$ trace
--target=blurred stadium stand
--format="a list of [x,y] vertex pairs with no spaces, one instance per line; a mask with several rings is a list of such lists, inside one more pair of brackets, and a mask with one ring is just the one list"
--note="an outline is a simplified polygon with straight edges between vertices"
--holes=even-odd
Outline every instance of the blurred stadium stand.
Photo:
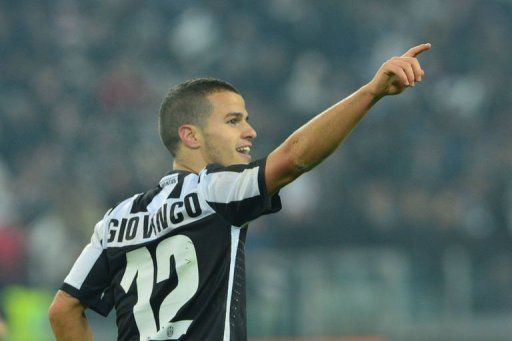
[[[117,201],[154,185],[172,164],[158,138],[156,118],[161,99],[170,87],[191,77],[212,76],[230,81],[244,93],[258,136],[255,145],[256,157],[263,157],[305,120],[369,80],[383,61],[417,43],[430,41],[435,48],[420,58],[428,75],[415,90],[379,103],[347,141],[329,160],[282,192],[284,208],[280,214],[253,222],[247,244],[249,334],[255,339],[336,336],[361,336],[365,340],[509,340],[512,333],[512,158],[510,77],[512,70],[512,2],[503,0],[425,1],[316,1],[310,0],[216,1],[19,1],[9,0],[0,2],[0,307],[14,338],[21,315],[45,321],[43,314],[12,309],[13,290],[32,290],[35,295],[51,295],[57,289],[81,249],[89,239],[95,222]],[[106,320],[91,316],[98,341],[112,339],[116,330],[112,315]]]

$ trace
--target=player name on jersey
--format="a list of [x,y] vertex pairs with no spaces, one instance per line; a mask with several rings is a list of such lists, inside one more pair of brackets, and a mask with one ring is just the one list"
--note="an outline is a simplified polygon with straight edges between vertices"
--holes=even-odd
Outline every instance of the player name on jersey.
[[111,218],[108,222],[108,236],[107,243],[109,247],[121,247],[143,243],[155,239],[180,226],[185,222],[188,224],[196,220],[204,218],[205,208],[202,208],[197,194],[193,192],[185,196],[182,200],[178,199],[168,200],[153,216],[147,212],[132,214],[128,217],[120,219]]

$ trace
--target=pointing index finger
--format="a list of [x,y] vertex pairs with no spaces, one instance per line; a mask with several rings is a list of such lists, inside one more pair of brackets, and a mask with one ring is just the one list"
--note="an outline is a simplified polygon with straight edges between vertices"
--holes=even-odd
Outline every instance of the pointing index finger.
[[413,47],[407,51],[407,52],[402,55],[404,57],[416,57],[423,52],[424,52],[430,49],[431,48],[431,44],[429,43],[426,43]]

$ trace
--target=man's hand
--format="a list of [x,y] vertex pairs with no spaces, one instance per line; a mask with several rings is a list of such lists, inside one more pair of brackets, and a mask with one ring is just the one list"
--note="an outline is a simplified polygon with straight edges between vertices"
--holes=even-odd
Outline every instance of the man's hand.
[[356,92],[317,115],[287,138],[280,146],[270,153],[267,159],[265,170],[265,181],[268,194],[274,194],[305,172],[313,168],[333,152],[350,133],[356,125],[379,99],[386,95],[394,95],[400,93],[407,87],[419,82],[424,74],[416,57],[421,53],[430,49],[431,44],[423,44],[412,48],[400,57],[395,57],[384,63],[372,80]]
[[420,82],[422,77],[425,73],[421,67],[417,57],[420,54],[430,49],[432,44],[426,43],[414,47],[410,49],[400,57],[394,57],[385,62],[378,71],[372,80],[366,86],[367,90],[374,95],[377,99],[387,95],[395,95],[401,93],[408,87],[414,87],[416,82]]

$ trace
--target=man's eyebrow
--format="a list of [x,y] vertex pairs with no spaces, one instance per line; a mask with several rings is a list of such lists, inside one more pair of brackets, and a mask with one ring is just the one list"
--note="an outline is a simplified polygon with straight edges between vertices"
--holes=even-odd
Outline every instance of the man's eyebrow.
[[[239,112],[230,112],[225,115],[225,118],[228,118],[232,116],[236,118],[242,119],[244,118],[244,114]],[[247,115],[246,120],[250,119],[249,118],[249,115]]]

